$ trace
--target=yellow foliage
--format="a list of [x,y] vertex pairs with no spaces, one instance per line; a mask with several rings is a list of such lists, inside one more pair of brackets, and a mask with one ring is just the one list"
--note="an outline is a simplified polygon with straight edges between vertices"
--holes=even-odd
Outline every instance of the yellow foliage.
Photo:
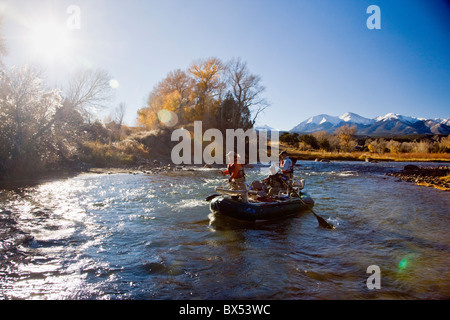
[[188,72],[192,74],[196,80],[197,84],[200,88],[200,90],[206,91],[210,90],[219,85],[220,79],[221,74],[224,69],[223,63],[217,58],[209,58],[209,59],[195,63],[189,68]]
[[138,118],[137,120],[139,125],[140,125],[148,130],[150,130],[156,128],[159,122],[157,115],[157,113],[153,111],[150,107],[146,107],[148,108],[143,108],[139,110],[138,111]]
[[[203,121],[205,128],[227,123],[231,113],[223,104],[224,95],[230,80],[230,74],[229,64],[225,64],[218,58],[213,57],[195,61],[186,71],[178,70],[169,73],[166,78],[156,85],[150,95],[146,107],[138,111],[138,123],[149,130],[162,126],[188,125],[195,121]],[[233,123],[238,124],[238,120],[242,118],[251,123],[249,106],[253,104],[262,90],[259,84],[259,77],[249,74],[246,68],[235,71],[239,77],[243,77],[239,83],[243,90],[239,115],[233,115]],[[262,100],[257,103],[262,104]]]
[[440,142],[441,145],[446,148],[450,149],[450,136],[448,136],[443,138],[442,138]]
[[181,98],[179,93],[178,91],[174,91],[162,97],[162,109],[164,109],[170,111],[176,112],[179,110]]

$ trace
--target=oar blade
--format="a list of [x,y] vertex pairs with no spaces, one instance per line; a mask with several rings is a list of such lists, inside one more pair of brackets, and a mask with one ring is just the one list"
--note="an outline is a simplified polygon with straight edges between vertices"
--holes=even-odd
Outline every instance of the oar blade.
[[324,228],[332,230],[336,228],[330,223],[326,221],[326,220],[314,213],[318,221],[320,226]]
[[314,215],[317,219],[321,227],[332,230],[335,229],[334,225],[333,225],[315,213],[315,211],[304,202],[301,197],[298,193],[294,191],[294,195],[296,195],[299,199]]

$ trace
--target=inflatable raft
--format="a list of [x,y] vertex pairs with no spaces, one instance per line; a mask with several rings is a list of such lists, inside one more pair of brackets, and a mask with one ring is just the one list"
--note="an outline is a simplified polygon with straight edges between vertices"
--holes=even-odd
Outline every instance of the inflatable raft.
[[223,195],[212,200],[210,204],[210,208],[213,213],[231,217],[236,219],[249,221],[278,219],[296,215],[304,211],[312,209],[314,205],[313,199],[306,193],[301,194],[302,201],[294,197],[277,197],[270,200],[270,202],[256,201],[242,201],[239,197],[239,193],[245,191],[221,191],[218,187],[216,190]]

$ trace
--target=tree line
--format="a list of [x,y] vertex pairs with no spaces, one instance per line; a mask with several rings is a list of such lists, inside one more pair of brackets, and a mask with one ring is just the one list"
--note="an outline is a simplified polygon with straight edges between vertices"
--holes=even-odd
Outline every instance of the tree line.
[[285,132],[280,135],[280,142],[303,151],[345,152],[353,152],[357,151],[384,154],[382,153],[389,153],[395,154],[404,153],[450,153],[450,136],[434,136],[426,138],[417,139],[411,138],[398,138],[366,137],[364,138],[356,136],[357,128],[346,125],[336,130],[333,134],[323,131],[310,134],[304,134]]
[[195,61],[185,70],[178,69],[171,72],[153,88],[148,99],[147,106],[138,111],[138,123],[146,129],[154,129],[164,127],[189,126],[195,121],[203,121],[203,128],[216,128],[223,131],[227,129],[241,129],[248,130],[254,126],[257,118],[269,105],[263,94],[265,90],[261,77],[252,73],[249,69],[247,63],[238,58],[234,58],[227,62],[215,57]]
[[358,141],[354,138],[356,133],[356,127],[351,127],[347,125],[336,130],[334,134],[330,134],[325,131],[323,131],[311,134],[304,134],[285,132],[280,135],[280,142],[299,149],[303,151],[307,151],[322,150],[328,152],[350,152],[355,150],[358,145]]

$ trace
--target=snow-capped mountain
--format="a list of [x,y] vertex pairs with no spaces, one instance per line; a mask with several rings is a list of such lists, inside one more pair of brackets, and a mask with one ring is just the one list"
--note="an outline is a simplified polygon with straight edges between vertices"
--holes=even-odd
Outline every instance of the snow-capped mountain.
[[[443,119],[440,123],[445,125],[450,126],[450,118],[446,118],[448,119]],[[438,120],[437,118],[436,120]],[[439,120],[441,120],[440,118]]]
[[356,126],[358,135],[370,135],[374,136],[389,135],[429,134],[450,134],[450,118],[446,119],[431,119],[419,118],[390,113],[384,116],[380,116],[373,119],[363,117],[354,113],[348,112],[341,116],[337,117],[324,114],[312,117],[304,121],[290,131],[292,132],[303,133],[312,133],[320,131],[326,131],[330,133],[334,133],[339,128],[345,125]]
[[425,120],[427,119],[416,118],[414,117],[405,116],[393,113],[389,113],[389,114],[375,118],[375,121],[385,121],[396,120],[407,123],[414,123]]
[[347,123],[351,123],[365,125],[370,125],[376,122],[376,120],[365,118],[361,116],[354,113],[348,112],[338,118]]
[[341,120],[337,117],[334,117],[329,115],[321,114],[322,115],[315,116],[309,119],[308,118],[307,124],[311,124],[320,125],[328,122],[334,125],[338,124],[340,121]]
[[254,130],[257,131],[278,131],[278,130],[271,127],[267,125],[258,125],[254,127]]
[[344,125],[348,124],[360,126],[367,126],[372,124],[377,121],[371,119],[365,118],[357,114],[348,112],[341,116],[337,117],[324,114],[312,117],[306,120],[291,130],[291,132],[307,133],[311,133],[321,131],[333,132],[338,128]]
[[323,114],[316,116],[312,117],[301,123],[290,131],[293,132],[303,132],[308,133],[320,131],[328,131],[337,126],[343,121],[337,117],[332,116]]

